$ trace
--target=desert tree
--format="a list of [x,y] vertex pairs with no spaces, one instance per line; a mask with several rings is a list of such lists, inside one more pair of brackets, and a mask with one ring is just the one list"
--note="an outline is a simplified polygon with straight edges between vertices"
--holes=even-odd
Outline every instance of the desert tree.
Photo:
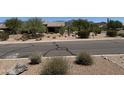
[[90,25],[88,21],[83,19],[79,19],[77,20],[73,20],[72,25],[74,26],[72,27],[77,27],[78,29],[78,31],[84,30],[88,30],[89,26]]
[[46,28],[43,24],[43,22],[41,18],[34,17],[36,18],[31,18],[27,21],[23,23],[23,25],[21,29],[25,32],[30,33],[28,34],[32,34],[32,36],[36,36],[37,33],[43,34],[42,33],[46,32]]
[[10,29],[10,34],[17,34],[18,31],[22,24],[22,21],[20,19],[16,18],[10,18],[12,19],[8,19],[5,21],[5,25]]
[[108,19],[107,22],[107,29],[110,30],[116,30],[123,27],[123,25],[120,21],[116,20],[117,21],[111,20]]

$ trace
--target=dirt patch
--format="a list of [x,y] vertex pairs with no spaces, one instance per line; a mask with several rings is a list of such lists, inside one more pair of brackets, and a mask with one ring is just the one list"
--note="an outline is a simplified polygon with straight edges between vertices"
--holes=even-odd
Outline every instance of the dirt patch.
[[73,75],[120,75],[124,74],[124,69],[119,66],[118,65],[111,62],[109,62],[105,60],[104,60],[100,57],[93,57],[94,63],[94,64],[90,66],[86,66],[78,65],[74,64],[71,60],[75,60],[73,59],[69,59],[68,63],[69,61],[69,69],[68,74]]

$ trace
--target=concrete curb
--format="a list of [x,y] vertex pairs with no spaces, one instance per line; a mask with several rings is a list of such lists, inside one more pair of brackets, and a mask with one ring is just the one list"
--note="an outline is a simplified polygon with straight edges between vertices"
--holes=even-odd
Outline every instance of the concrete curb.
[[0,44],[19,44],[32,43],[41,43],[54,42],[65,42],[78,41],[90,41],[103,40],[119,40],[117,39],[121,40],[122,39],[123,41],[124,38],[105,38],[103,39],[82,39],[68,40],[57,40],[43,41],[28,41],[18,42],[20,41],[16,42],[5,42],[7,41],[0,42]]
[[[124,56],[124,54],[103,54],[101,55],[90,55],[94,57],[109,56],[111,57],[114,56]],[[0,59],[0,61],[3,60],[29,60],[29,58],[16,58],[12,59]],[[66,57],[66,58],[70,57],[75,58],[77,56],[63,56],[61,57]],[[52,58],[50,57],[42,57],[46,59],[47,58]]]

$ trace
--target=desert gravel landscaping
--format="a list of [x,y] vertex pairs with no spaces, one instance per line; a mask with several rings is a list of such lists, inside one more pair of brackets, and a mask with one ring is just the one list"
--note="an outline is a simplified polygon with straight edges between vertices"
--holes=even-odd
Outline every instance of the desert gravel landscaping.
[[[124,68],[122,63],[122,67],[121,64],[118,64],[119,60],[118,62],[111,61],[113,62],[107,60],[100,56],[93,56],[94,64],[90,66],[88,66],[78,65],[74,63],[75,59],[75,57],[66,57],[66,59],[68,63],[69,68],[68,69],[67,75],[123,75],[124,73]],[[25,58],[26,59],[10,59],[12,60],[2,59],[0,61],[0,74],[2,74],[2,75],[6,74],[7,71],[16,64],[19,63],[24,64],[28,64],[30,61],[29,60]],[[28,70],[22,73],[21,75],[39,75],[39,74],[42,70],[42,69],[46,62],[46,58],[43,58],[43,62],[39,63],[41,64],[33,65],[28,65]],[[117,57],[118,60],[119,57],[118,56],[114,56],[114,61]],[[112,58],[111,56],[110,59]]]

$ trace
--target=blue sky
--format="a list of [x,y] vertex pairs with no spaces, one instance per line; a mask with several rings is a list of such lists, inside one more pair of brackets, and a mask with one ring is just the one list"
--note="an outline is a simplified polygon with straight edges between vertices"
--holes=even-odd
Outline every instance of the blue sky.
[[[42,17],[43,20],[48,21],[67,21],[73,19],[80,19],[78,18],[87,19],[88,21],[99,22],[106,22],[106,21],[108,17],[47,17]],[[118,20],[124,23],[124,17],[109,17],[110,18],[113,20]],[[7,18],[8,19],[13,17],[0,17],[0,22],[4,22]],[[24,21],[28,20],[30,17],[17,17],[20,19]]]

